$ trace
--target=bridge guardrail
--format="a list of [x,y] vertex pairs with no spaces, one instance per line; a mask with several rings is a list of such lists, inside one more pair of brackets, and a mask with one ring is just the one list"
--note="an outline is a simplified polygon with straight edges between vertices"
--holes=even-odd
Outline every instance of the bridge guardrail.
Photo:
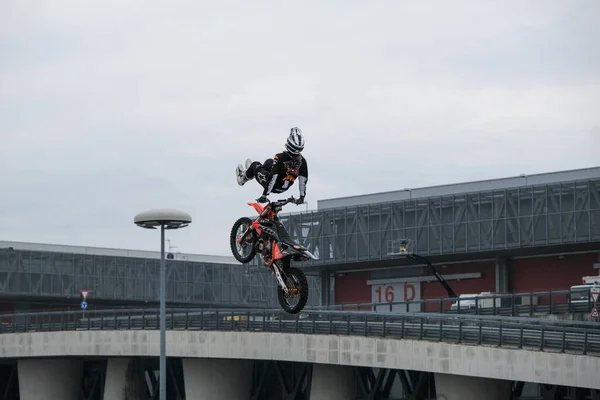
[[[370,310],[378,312],[408,312],[417,309],[421,312],[432,312],[437,313],[513,316],[582,313],[590,313],[593,307],[593,302],[590,295],[586,300],[572,299],[574,291],[569,290],[561,290],[557,291],[543,291],[523,293],[502,293],[476,294],[471,298],[453,298],[449,297],[402,302],[365,303],[339,304],[324,306],[314,306],[309,308],[313,310],[330,310],[349,311],[353,310],[364,311]],[[581,295],[581,290],[577,290],[577,295]],[[475,304],[468,304],[471,300]],[[456,307],[451,306],[456,303]]]
[[[196,330],[249,331],[291,333],[349,335],[449,342],[462,344],[498,346],[502,347],[596,355],[600,357],[600,324],[589,322],[580,322],[574,325],[564,322],[494,317],[455,316],[442,314],[414,313],[383,314],[354,312],[308,311],[286,319],[280,317],[280,310],[195,310],[169,309],[166,315],[168,330]],[[107,310],[90,312],[74,311],[70,312],[32,313],[15,314],[15,320],[7,320],[8,315],[0,316],[0,334],[13,333],[84,330],[126,330],[159,329],[159,310]]]

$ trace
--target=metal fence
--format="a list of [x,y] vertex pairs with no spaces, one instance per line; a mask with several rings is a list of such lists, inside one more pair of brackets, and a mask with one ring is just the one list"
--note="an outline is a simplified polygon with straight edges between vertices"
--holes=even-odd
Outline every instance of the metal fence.
[[526,293],[496,294],[478,294],[468,298],[439,298],[405,302],[367,303],[340,304],[310,307],[315,310],[361,311],[390,312],[427,312],[457,314],[512,316],[541,315],[556,314],[554,315],[580,313],[589,314],[593,307],[593,301],[588,292],[583,294],[580,288],[576,293],[569,290],[532,292]]
[[[600,356],[600,324],[591,322],[551,321],[533,318],[451,315],[428,313],[381,314],[356,312],[310,311],[292,316],[275,309],[255,310],[226,310],[168,309],[166,317],[168,330],[214,330],[346,335],[436,341],[476,345],[489,345],[502,347],[596,355]],[[159,312],[155,309],[138,309],[134,310],[107,310],[88,312],[57,312],[8,314],[0,315],[0,334],[8,333],[86,330],[159,330]]]
[[[570,290],[530,292],[526,293],[500,294],[479,294],[472,298],[461,298],[459,303],[458,298],[437,298],[406,302],[366,303],[338,304],[326,306],[307,305],[306,311],[328,310],[333,311],[367,311],[387,313],[424,312],[451,314],[508,316],[507,317],[530,316],[545,316],[552,315],[581,320],[588,319],[593,306],[593,302],[588,291],[586,300],[581,298],[582,292],[579,288],[576,299]],[[167,303],[168,308],[193,309],[250,309],[254,310],[261,307],[228,303],[218,304],[186,303]],[[105,310],[130,310],[134,308],[151,310],[157,308],[156,302],[134,306],[128,305],[96,304],[90,301],[86,312]],[[81,310],[78,302],[72,305],[65,305],[53,307],[47,311],[42,307],[38,308],[30,307],[37,312],[56,311],[61,313]]]

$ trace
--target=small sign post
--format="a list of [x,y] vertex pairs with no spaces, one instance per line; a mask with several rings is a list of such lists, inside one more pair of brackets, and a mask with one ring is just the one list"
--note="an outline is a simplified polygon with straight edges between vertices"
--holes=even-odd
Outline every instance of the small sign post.
[[593,307],[590,314],[590,318],[594,318],[595,319],[599,318],[598,305],[598,300],[600,296],[600,290],[598,289],[592,289],[590,292],[592,299],[593,303]]
[[84,310],[88,308],[87,299],[89,294],[89,290],[85,289],[81,289],[80,292],[82,300],[80,305],[82,310]]

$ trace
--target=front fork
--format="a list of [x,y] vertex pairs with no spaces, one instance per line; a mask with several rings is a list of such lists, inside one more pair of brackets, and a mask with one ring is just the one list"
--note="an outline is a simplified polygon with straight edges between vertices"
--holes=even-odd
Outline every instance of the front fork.
[[282,270],[280,266],[279,266],[277,262],[274,262],[271,267],[273,270],[280,287],[281,287],[285,294],[287,295],[291,293],[293,294],[297,294],[299,293],[299,289],[295,287],[290,289],[291,288],[288,288],[283,279],[282,274]]
[[[282,276],[282,270],[279,266],[277,260],[273,260],[273,261],[270,266],[275,275],[279,285],[282,289],[286,295],[290,293],[290,290],[285,283]],[[263,240],[262,242],[262,246],[264,249],[265,244]],[[294,288],[291,292],[295,292],[298,290]],[[268,245],[272,245],[271,244],[270,240]],[[264,263],[269,267],[268,263]]]
[[[277,260],[263,260],[266,266],[272,270],[275,275],[279,285],[286,294],[290,293],[284,281],[281,272],[282,272],[278,264],[279,264]],[[263,252],[266,246],[272,246],[272,243],[269,239],[266,244],[264,240],[259,241],[261,248],[261,252]],[[271,253],[269,258],[273,256]],[[264,252],[263,255],[264,258]]]
[[271,267],[274,271],[278,282],[283,291],[287,294],[289,293],[287,286],[284,282],[281,274],[280,269],[276,262],[274,262]]

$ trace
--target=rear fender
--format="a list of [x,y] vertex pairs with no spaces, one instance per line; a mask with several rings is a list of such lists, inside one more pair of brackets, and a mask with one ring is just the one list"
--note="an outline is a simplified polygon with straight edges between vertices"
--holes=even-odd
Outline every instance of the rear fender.
[[318,260],[318,256],[317,258],[316,256],[306,249],[305,248],[302,252],[302,255],[305,257],[310,258],[314,260]]
[[318,260],[318,257],[314,256],[310,251],[303,246],[298,244],[294,244],[288,249],[289,253],[291,253],[295,255],[294,259],[303,259],[301,258]]

